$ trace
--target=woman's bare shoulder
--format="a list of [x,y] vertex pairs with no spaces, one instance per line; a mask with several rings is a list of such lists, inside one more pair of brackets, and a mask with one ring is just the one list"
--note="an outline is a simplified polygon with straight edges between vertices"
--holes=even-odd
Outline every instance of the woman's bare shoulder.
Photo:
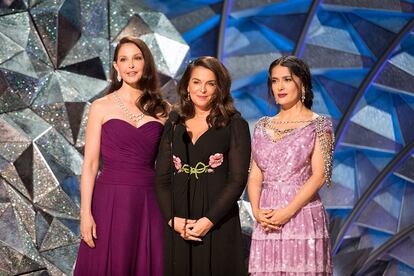
[[109,94],[99,98],[93,101],[91,105],[97,108],[102,108],[107,107],[112,104],[112,98],[111,100],[112,95]]

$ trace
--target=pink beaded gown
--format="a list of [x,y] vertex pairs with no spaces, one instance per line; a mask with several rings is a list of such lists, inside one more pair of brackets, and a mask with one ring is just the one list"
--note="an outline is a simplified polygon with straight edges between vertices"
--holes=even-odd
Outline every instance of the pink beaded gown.
[[[262,209],[274,209],[286,207],[293,199],[307,179],[311,176],[311,158],[316,139],[319,139],[325,162],[325,175],[329,182],[332,162],[332,147],[333,137],[331,121],[325,117],[319,116],[303,126],[284,133],[278,140],[274,140],[276,130],[271,127],[271,120],[268,116],[263,118],[256,124],[252,144],[252,154],[253,158],[263,174],[263,180],[259,206]],[[249,264],[249,272],[253,275],[267,276],[288,275],[332,275],[332,261],[329,235],[327,227],[327,216],[318,194],[311,201],[298,212],[279,230],[266,233],[260,224],[255,222],[253,230]]]

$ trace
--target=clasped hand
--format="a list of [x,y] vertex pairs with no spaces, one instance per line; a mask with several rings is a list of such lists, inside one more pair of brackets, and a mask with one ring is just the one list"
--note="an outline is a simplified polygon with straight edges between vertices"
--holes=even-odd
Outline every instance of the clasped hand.
[[266,232],[273,230],[280,230],[283,226],[285,224],[290,220],[293,215],[287,208],[281,208],[279,209],[260,209],[256,211],[254,215],[256,219],[257,222],[263,227]]
[[[174,230],[179,233],[182,238],[186,240],[198,241],[202,241],[202,239],[213,226],[213,224],[208,218],[204,217],[197,220],[186,219],[184,218],[174,217]],[[169,224],[171,227],[171,220]]]

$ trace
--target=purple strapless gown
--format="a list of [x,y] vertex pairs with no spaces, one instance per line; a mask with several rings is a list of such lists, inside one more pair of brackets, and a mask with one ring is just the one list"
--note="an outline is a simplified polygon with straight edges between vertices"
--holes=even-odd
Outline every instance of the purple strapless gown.
[[163,235],[164,223],[158,205],[154,188],[154,164],[163,127],[161,123],[154,121],[148,122],[137,128],[125,121],[118,119],[111,119],[102,125],[101,142],[101,154],[103,161],[103,168],[101,173],[96,179],[92,203],[92,211],[97,227],[97,238],[95,242],[96,248],[90,248],[82,241],[80,245],[74,276],[132,275],[153,276],[163,275]]

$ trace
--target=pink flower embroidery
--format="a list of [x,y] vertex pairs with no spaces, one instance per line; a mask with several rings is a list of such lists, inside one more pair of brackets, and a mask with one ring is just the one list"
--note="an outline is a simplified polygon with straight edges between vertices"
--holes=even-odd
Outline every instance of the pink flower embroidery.
[[209,159],[209,167],[213,169],[219,167],[223,162],[223,158],[224,160],[223,154],[219,153],[217,153],[215,154],[210,156]]
[[178,172],[182,172],[181,171],[182,166],[180,158],[175,156],[174,154],[173,156],[173,162],[175,167]]

